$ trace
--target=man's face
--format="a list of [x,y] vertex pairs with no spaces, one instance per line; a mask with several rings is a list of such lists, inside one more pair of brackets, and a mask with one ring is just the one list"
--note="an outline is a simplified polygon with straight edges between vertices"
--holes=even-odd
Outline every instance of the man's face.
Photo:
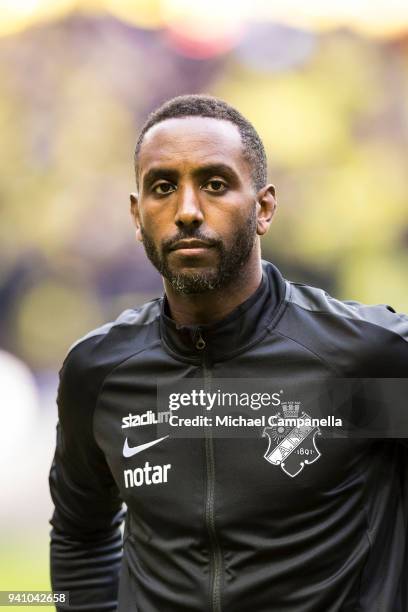
[[237,277],[253,251],[257,228],[256,193],[252,183],[249,165],[243,156],[242,141],[237,127],[228,121],[197,117],[165,120],[154,126],[146,133],[139,156],[139,192],[137,200],[132,198],[132,211],[136,219],[138,239],[143,242],[147,256],[160,273],[178,293],[200,293],[226,286]]

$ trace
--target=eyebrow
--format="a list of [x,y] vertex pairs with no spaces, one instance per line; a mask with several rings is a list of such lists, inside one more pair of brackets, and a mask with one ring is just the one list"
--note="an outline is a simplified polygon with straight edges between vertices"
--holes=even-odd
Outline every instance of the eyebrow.
[[143,186],[148,187],[156,181],[156,180],[160,179],[177,180],[179,173],[171,168],[159,167],[151,168],[145,175],[142,180]]
[[[220,175],[224,176],[233,182],[239,182],[239,177],[236,171],[230,166],[221,162],[219,163],[212,163],[201,166],[193,171],[193,176],[198,178],[216,175]],[[167,167],[155,167],[148,170],[144,177],[142,182],[144,187],[148,187],[154,183],[157,179],[164,179],[176,181],[179,178],[180,174],[177,170]]]

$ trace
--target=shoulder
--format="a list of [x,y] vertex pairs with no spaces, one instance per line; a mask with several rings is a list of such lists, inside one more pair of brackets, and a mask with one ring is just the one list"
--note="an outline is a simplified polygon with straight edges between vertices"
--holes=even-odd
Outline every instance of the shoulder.
[[288,297],[288,301],[304,311],[316,314],[320,314],[350,321],[359,321],[369,323],[401,335],[408,342],[408,316],[405,314],[397,313],[392,306],[385,304],[381,304],[369,305],[361,302],[350,300],[340,300],[328,294],[325,290],[312,286],[288,281],[289,286]]
[[369,305],[361,302],[350,300],[340,300],[328,294],[325,290],[312,286],[288,281],[289,289],[287,298],[290,303],[304,311],[316,315],[325,315],[334,319],[342,321],[343,319],[345,325],[352,321],[361,322],[362,325],[367,324],[384,329],[401,336],[404,340],[408,342],[408,316],[405,314],[397,313],[392,306],[385,304],[381,304]]
[[59,373],[60,377],[60,391],[65,392],[80,388],[83,394],[97,394],[100,386],[108,372],[121,362],[139,351],[146,349],[158,340],[158,319],[160,314],[161,298],[142,304],[141,308],[125,310],[114,320],[92,330],[74,342],[69,348],[66,355]]
[[285,320],[283,325],[302,337],[302,341],[310,344],[332,362],[334,367],[352,376],[391,376],[396,377],[407,376],[408,366],[408,318],[406,314],[396,312],[392,306],[385,304],[368,305],[358,301],[337,299],[322,289],[304,284],[287,281],[286,299],[287,303]]

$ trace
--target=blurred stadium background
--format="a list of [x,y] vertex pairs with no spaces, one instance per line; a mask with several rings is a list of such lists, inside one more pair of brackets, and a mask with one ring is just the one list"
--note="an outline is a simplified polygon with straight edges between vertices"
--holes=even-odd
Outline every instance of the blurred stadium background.
[[51,510],[47,479],[55,442],[57,373],[68,347],[75,339],[103,322],[161,292],[161,282],[136,243],[129,215],[128,193],[134,188],[132,158],[137,131],[149,111],[174,94],[205,92],[220,96],[240,109],[255,125],[268,149],[270,179],[276,184],[280,210],[270,233],[263,241],[264,257],[276,263],[288,278],[321,286],[338,297],[391,305],[397,310],[408,311],[407,271],[408,267],[408,5],[406,0],[308,0],[248,0],[191,2],[186,0],[0,0],[0,312],[0,454],[1,476],[0,533],[0,589],[48,589],[48,539]]

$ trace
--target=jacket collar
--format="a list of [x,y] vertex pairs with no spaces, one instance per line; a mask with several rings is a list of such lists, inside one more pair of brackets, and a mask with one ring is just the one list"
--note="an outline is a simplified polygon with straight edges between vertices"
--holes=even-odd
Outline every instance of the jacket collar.
[[160,320],[160,332],[165,349],[178,359],[194,363],[201,363],[205,360],[207,364],[225,360],[245,350],[251,345],[257,343],[267,332],[267,328],[273,326],[276,321],[281,309],[285,294],[285,281],[277,268],[271,263],[262,261],[262,280],[257,290],[223,319],[215,323],[204,325],[185,325],[179,326],[170,318],[168,304],[166,296],[162,297]]

